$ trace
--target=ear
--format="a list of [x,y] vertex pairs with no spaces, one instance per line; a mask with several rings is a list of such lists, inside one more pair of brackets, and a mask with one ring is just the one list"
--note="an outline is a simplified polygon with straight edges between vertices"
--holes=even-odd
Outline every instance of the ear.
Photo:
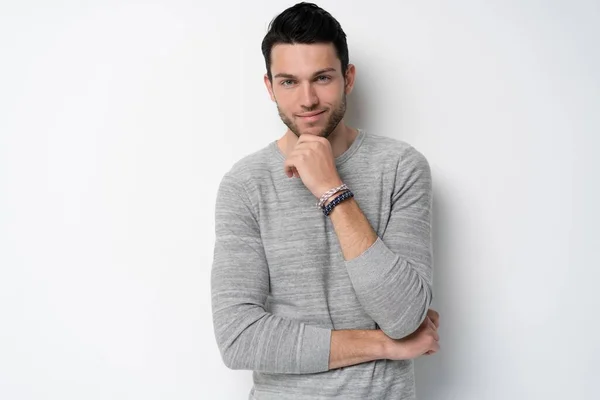
[[271,81],[269,79],[268,74],[265,73],[264,78],[264,82],[267,89],[269,93],[271,99],[274,103],[276,100],[273,91],[273,89]]
[[354,65],[353,64],[349,64],[346,71],[345,80],[345,93],[349,95],[352,91],[354,86],[356,73],[356,69]]

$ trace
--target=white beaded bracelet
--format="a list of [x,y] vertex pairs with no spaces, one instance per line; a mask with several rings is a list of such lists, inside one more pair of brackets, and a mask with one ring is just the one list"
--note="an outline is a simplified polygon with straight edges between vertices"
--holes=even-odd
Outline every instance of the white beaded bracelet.
[[333,188],[328,191],[321,196],[320,201],[316,204],[317,208],[322,208],[324,203],[332,196],[338,192],[342,190],[348,189],[347,184],[343,184],[338,187],[334,188]]

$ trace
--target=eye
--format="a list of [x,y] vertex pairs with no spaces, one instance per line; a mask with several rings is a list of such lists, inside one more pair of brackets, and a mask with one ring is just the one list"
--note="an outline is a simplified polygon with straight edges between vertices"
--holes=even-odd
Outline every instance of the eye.
[[322,75],[317,77],[317,81],[322,82],[329,82],[331,79],[331,77],[326,75]]
[[280,85],[285,86],[289,86],[293,84],[293,80],[287,79],[288,80],[284,80],[280,82]]

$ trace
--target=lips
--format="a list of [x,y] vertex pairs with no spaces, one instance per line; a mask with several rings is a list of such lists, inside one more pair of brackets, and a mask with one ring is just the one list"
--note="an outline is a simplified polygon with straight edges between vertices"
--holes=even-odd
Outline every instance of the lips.
[[316,111],[308,113],[298,114],[296,115],[299,117],[307,118],[316,116],[321,114],[325,112],[325,110],[319,110],[321,111]]

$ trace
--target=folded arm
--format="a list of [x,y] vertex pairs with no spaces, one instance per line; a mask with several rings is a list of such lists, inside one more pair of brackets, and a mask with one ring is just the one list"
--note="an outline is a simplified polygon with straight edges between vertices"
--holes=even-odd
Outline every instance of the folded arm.
[[398,166],[396,181],[392,196],[392,206],[390,218],[381,237],[376,234],[354,198],[340,203],[330,215],[341,246],[348,273],[359,300],[365,310],[389,337],[396,339],[403,338],[414,332],[425,319],[432,300],[432,256],[431,235],[432,183],[430,167],[424,156],[410,146],[403,156]]
[[266,311],[264,307],[269,291],[269,273],[256,217],[249,199],[242,185],[226,174],[221,183],[218,191],[215,214],[215,225],[216,237],[211,275],[211,287],[214,333],[225,365],[230,368],[273,373],[301,374],[321,372],[374,360],[385,358],[384,349],[388,338],[379,330],[347,330],[335,331],[276,316]]
[[269,274],[255,213],[243,186],[227,174],[222,180],[218,191],[215,209],[215,231],[216,235],[211,276],[211,292],[214,332],[224,362],[230,369],[242,369],[274,373],[313,373],[328,370],[331,330],[279,317],[266,312],[264,307],[269,291]]

